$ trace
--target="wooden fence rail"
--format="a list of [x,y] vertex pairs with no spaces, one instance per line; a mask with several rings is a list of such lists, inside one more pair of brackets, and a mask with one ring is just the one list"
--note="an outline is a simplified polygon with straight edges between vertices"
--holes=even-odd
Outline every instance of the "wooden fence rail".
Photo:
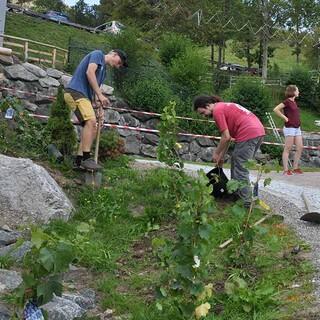
[[14,54],[24,61],[27,62],[27,61],[34,62],[55,68],[59,69],[63,69],[67,63],[68,57],[68,50],[58,47],[40,42],[28,39],[2,34],[0,34],[4,41],[4,46],[11,48]]

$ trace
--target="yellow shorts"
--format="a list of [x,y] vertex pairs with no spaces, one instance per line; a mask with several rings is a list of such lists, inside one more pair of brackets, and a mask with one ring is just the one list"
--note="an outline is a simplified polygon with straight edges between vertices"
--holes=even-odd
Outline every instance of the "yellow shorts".
[[96,119],[95,113],[92,106],[91,101],[86,98],[82,98],[75,100],[73,98],[70,93],[66,92],[65,94],[64,92],[64,99],[67,105],[69,106],[76,116],[81,124],[83,125],[85,121],[93,119]]

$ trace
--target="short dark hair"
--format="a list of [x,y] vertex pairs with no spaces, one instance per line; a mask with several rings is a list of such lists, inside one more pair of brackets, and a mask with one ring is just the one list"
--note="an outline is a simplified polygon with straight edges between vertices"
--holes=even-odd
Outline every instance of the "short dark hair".
[[196,111],[200,108],[204,108],[210,104],[211,103],[215,103],[224,101],[218,96],[214,96],[202,95],[203,96],[199,96],[195,97],[194,101],[193,102],[194,110]]
[[117,53],[120,58],[122,62],[122,66],[124,67],[128,67],[128,60],[126,52],[120,49],[113,49],[112,51],[116,53]]
[[286,88],[285,93],[285,97],[287,98],[291,98],[295,96],[295,93],[297,89],[297,86],[295,85],[288,85]]

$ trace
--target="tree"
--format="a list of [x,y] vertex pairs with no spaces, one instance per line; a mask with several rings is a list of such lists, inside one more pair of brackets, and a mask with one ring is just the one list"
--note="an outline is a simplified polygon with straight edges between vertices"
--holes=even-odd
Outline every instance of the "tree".
[[37,11],[43,11],[52,10],[56,11],[63,12],[67,10],[67,6],[64,4],[63,0],[49,0],[51,1],[43,0],[35,0],[34,2],[34,6]]
[[316,21],[318,17],[319,13],[319,5],[318,1],[314,0],[290,0],[286,2],[286,7],[287,25],[290,31],[294,31],[295,35],[293,43],[294,48],[293,53],[296,57],[296,62],[299,63],[300,61],[301,47],[302,39]]
[[57,97],[51,108],[51,113],[47,124],[46,131],[50,143],[54,144],[64,155],[70,155],[75,147],[76,141],[76,136],[74,128],[70,120],[70,110],[64,101],[63,92],[61,86],[58,91]]

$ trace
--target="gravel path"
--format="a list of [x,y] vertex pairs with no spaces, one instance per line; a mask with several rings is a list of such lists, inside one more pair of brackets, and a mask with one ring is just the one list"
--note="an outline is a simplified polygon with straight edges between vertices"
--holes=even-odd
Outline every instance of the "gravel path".
[[[300,217],[307,212],[301,195],[304,192],[312,210],[320,213],[320,172],[304,173],[303,175],[283,176],[282,173],[272,173],[266,175],[272,179],[271,185],[264,187],[262,181],[259,188],[260,196],[275,212],[284,216],[284,222],[292,227],[296,232],[298,236],[306,242],[311,245],[311,258],[318,271],[315,275],[313,281],[315,285],[315,295],[320,302],[320,224],[314,224],[307,222],[301,221]],[[198,170],[203,169],[206,173],[213,168],[212,166],[193,164],[185,164],[184,170],[191,175],[196,176]],[[165,165],[157,161],[152,160],[136,159],[136,165],[140,167],[157,167]],[[255,179],[255,172],[250,172],[251,181]],[[226,175],[230,177],[230,169],[224,169]]]

